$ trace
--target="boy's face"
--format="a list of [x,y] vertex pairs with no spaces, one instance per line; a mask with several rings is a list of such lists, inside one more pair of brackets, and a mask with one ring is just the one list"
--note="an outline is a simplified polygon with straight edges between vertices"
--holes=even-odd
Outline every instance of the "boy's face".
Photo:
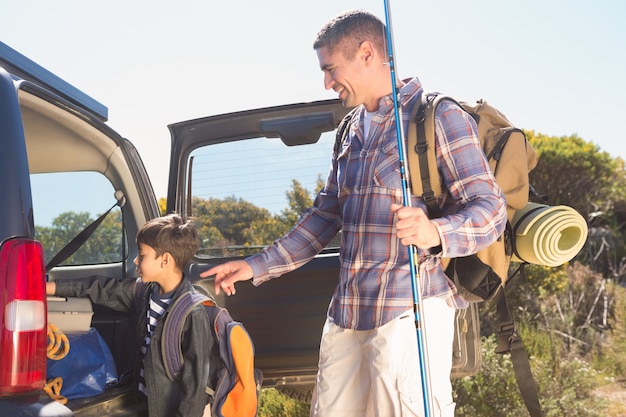
[[164,255],[157,256],[155,250],[151,247],[142,243],[139,246],[139,251],[137,256],[134,261],[137,271],[143,282],[154,282],[161,283],[164,273],[163,264],[164,260],[163,259]]

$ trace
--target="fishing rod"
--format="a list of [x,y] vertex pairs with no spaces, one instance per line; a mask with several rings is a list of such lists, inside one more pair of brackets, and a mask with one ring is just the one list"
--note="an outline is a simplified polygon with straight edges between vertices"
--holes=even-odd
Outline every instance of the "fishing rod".
[[[432,417],[432,397],[427,347],[425,333],[425,328],[421,285],[419,285],[419,266],[417,248],[413,245],[409,245],[408,250],[413,299],[418,350],[421,375],[421,380],[425,417]],[[408,179],[408,164],[405,159],[405,146],[400,93],[397,81],[395,64],[389,0],[385,0],[384,3],[388,60],[390,69],[395,120],[403,198],[403,204],[407,207],[411,207],[411,197]]]

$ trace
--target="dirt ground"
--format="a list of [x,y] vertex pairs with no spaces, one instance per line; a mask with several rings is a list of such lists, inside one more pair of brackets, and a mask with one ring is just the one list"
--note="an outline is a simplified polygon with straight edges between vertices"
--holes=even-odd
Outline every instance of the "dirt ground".
[[594,391],[594,394],[607,400],[609,404],[607,411],[606,417],[621,417],[626,416],[626,381],[617,381],[615,382],[601,386]]

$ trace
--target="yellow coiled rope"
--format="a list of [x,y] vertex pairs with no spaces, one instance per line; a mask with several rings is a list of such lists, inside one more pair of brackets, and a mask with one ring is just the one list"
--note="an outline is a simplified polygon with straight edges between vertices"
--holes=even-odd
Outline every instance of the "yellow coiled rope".
[[[70,345],[67,336],[53,324],[49,322],[47,334],[48,336],[47,357],[52,360],[61,360],[69,353]],[[62,378],[58,377],[47,381],[43,388],[44,392],[54,400],[63,404],[67,403],[67,398],[66,398],[60,394],[63,382]]]
[[50,398],[62,404],[67,404],[67,398],[60,394],[62,386],[62,377],[57,377],[50,380],[44,385],[43,390]]

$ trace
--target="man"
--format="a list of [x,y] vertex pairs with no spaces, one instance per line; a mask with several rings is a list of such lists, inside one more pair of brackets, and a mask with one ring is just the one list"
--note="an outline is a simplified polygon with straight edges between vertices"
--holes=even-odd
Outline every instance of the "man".
[[[311,416],[424,416],[407,244],[419,248],[419,269],[423,295],[424,333],[428,347],[434,415],[452,417],[455,411],[450,381],[455,309],[467,306],[443,271],[440,258],[469,255],[492,243],[504,231],[506,216],[504,197],[489,169],[478,142],[476,126],[470,116],[455,105],[447,103],[438,107],[436,129],[438,167],[447,193],[439,200],[444,216],[429,220],[423,199],[413,196],[411,207],[402,207],[402,188],[395,126],[390,69],[387,60],[384,22],[362,9],[341,14],[328,22],[317,35],[314,45],[324,77],[324,87],[335,91],[346,107],[358,107],[345,140],[333,155],[331,171],[325,185],[310,208],[291,231],[262,252],[244,260],[225,263],[206,271],[202,276],[215,275],[215,291],[235,294],[234,282],[250,279],[257,285],[299,267],[311,259],[341,230],[340,277],[330,305],[321,340],[318,377],[311,407]],[[418,78],[400,82],[405,132],[412,107],[418,103],[423,90]]]

